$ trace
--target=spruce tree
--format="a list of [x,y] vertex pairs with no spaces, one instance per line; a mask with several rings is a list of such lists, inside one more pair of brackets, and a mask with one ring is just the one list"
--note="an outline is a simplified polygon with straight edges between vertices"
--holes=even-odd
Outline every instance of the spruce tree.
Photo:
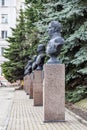
[[27,44],[31,45],[30,46],[29,51],[29,55],[32,57],[35,53],[36,55],[37,46],[39,43],[39,39],[40,39],[39,35],[39,31],[37,27],[36,28],[36,23],[40,20],[42,19],[42,11],[44,10],[43,5],[44,2],[45,4],[46,0],[41,1],[43,0],[25,0],[26,9],[25,10],[25,15],[26,23],[25,24],[26,30]]
[[87,14],[87,1],[85,0],[47,0],[49,1],[45,4],[44,5],[45,10],[42,12],[44,18],[40,20],[36,23],[37,28],[39,29],[40,35],[40,41],[38,42],[42,41],[46,43],[47,45],[49,37],[48,39],[47,29],[48,23],[52,20],[57,20],[62,23],[63,26],[62,35],[63,36],[65,40],[65,44],[62,49],[61,54],[59,57],[66,66],[66,87],[67,99],[74,102],[81,99],[85,97],[87,92],[87,52]]
[[9,48],[7,48],[5,52],[4,57],[8,59],[10,61],[6,61],[3,65],[2,63],[3,72],[7,80],[8,78],[8,81],[13,82],[19,79],[23,79],[24,72],[24,68],[25,64],[29,58],[29,55],[27,53],[28,48],[26,44],[25,43],[26,39],[25,24],[24,14],[21,8],[20,12],[19,19],[18,17],[16,28],[14,29],[12,29],[12,37],[8,37],[7,41],[10,43]]

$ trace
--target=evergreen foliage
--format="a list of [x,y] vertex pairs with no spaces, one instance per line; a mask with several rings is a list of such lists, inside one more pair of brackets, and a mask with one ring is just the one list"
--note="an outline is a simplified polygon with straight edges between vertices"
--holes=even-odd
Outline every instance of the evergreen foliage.
[[[38,42],[42,42],[47,43],[48,41],[47,27],[49,22],[52,20],[57,20],[61,22],[63,26],[62,34],[65,40],[65,44],[62,49],[61,54],[59,57],[66,66],[66,90],[71,91],[74,93],[74,90],[77,90],[78,86],[84,88],[84,86],[87,86],[87,47],[87,1],[85,0],[54,0],[52,1],[48,0],[48,2],[44,4],[44,10],[42,13],[43,19],[42,19],[35,23],[40,33],[39,32],[40,41]],[[79,99],[84,97],[85,93],[83,91],[83,94]],[[72,95],[72,98],[71,102],[73,100],[73,96]]]
[[76,102],[77,102],[81,99],[86,98],[87,92],[87,86],[82,86],[84,87],[80,86],[77,86],[76,89],[68,91],[66,91],[66,101],[75,103]]
[[42,1],[40,0],[25,0],[26,9],[25,12],[25,20],[26,18],[25,22],[26,20],[25,24],[26,32],[27,42],[30,46],[29,54],[31,57],[36,54],[37,46],[39,42],[39,40],[38,33],[39,35],[38,29],[35,25],[34,23],[38,21],[42,17],[41,12],[43,9]]
[[[67,89],[66,95],[67,99],[71,99],[69,100],[75,102],[74,96],[77,98],[78,96],[78,100],[79,100],[85,96],[87,92],[86,86],[87,86],[87,35],[87,1],[85,0],[25,0],[25,6],[26,4],[25,13],[25,21],[24,21],[22,26],[20,25],[20,21],[16,28],[17,29],[13,29],[13,36],[8,39],[8,40],[11,44],[10,43],[10,47],[5,54],[6,59],[7,58],[11,60],[6,63],[4,63],[3,72],[5,72],[6,76],[12,80],[11,75],[12,71],[13,72],[15,77],[16,75],[14,72],[16,67],[14,68],[13,69],[13,64],[18,67],[23,69],[23,68],[25,64],[28,60],[28,56],[31,57],[35,54],[37,53],[36,50],[38,44],[41,43],[47,44],[49,39],[48,35],[47,30],[48,25],[51,20],[57,20],[62,23],[63,27],[62,34],[65,40],[65,43],[62,49],[61,54],[59,57],[66,66],[66,91]],[[8,66],[14,70],[10,71],[5,67]],[[81,94],[80,92],[77,91],[81,90]],[[9,71],[7,75],[7,70]],[[71,95],[75,95],[73,96],[69,96]],[[11,62],[14,61],[16,62]],[[84,88],[85,85],[85,90]]]

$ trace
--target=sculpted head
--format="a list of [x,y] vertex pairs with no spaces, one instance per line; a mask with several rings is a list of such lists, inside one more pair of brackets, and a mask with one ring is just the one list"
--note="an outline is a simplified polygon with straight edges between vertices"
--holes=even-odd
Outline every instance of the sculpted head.
[[45,59],[45,45],[43,44],[39,44],[37,50],[38,55],[36,61],[37,66],[37,70],[42,70],[43,68],[44,61]]
[[62,28],[60,23],[57,21],[51,21],[49,24],[48,28],[48,32],[50,37],[50,40],[48,44],[47,45],[46,49],[46,53],[50,58],[47,63],[59,63],[58,59],[57,61],[57,56],[60,54],[61,48],[64,43],[64,40],[61,36],[61,32]]
[[37,53],[44,52],[45,52],[45,45],[43,44],[39,44],[37,49]]
[[47,30],[50,36],[51,36],[55,33],[58,32],[56,33],[60,33],[62,29],[61,23],[57,21],[51,21],[49,24],[48,29],[49,30]]

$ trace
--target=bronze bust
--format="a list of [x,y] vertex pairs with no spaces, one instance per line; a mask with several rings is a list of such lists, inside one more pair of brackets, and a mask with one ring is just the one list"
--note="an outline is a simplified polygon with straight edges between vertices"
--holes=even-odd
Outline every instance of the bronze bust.
[[30,61],[32,60],[28,60],[28,62],[24,68],[24,76],[28,74],[29,72],[28,73],[28,68],[30,64]]
[[24,76],[26,76],[28,72],[27,69],[26,65],[24,68]]
[[38,55],[36,61],[37,66],[37,70],[43,70],[43,66],[45,58],[45,45],[43,44],[39,44],[37,50]]
[[50,40],[48,44],[46,49],[46,53],[50,58],[47,62],[47,64],[59,64],[60,62],[57,58],[57,57],[60,53],[62,45],[64,44],[64,40],[61,36],[61,32],[62,28],[60,23],[57,21],[51,21],[49,24],[48,28],[48,32],[50,37]]
[[27,67],[28,71],[29,76],[32,72],[32,60],[29,60],[28,63],[28,69]]
[[33,61],[32,66],[32,70],[35,70],[37,67],[36,61],[37,55],[34,55],[32,59]]

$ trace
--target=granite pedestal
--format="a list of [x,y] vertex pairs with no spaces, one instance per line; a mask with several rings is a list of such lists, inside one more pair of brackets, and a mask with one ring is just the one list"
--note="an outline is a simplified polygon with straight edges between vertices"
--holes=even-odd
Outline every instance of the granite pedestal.
[[44,67],[44,75],[43,90],[44,95],[43,96],[44,114],[44,122],[50,122],[65,121],[65,65],[63,64],[45,64]]
[[24,91],[26,88],[26,76],[24,76]]
[[27,75],[25,75],[24,80],[24,89],[26,93],[27,91]]
[[42,106],[43,104],[43,71],[39,70],[35,70],[34,73],[33,86],[33,94],[34,102],[34,106]]
[[28,89],[29,85],[29,83],[28,79],[29,81],[28,77],[29,75],[27,73],[26,78],[26,94],[29,95],[29,87]]
[[33,73],[32,73],[28,76],[30,76],[29,82],[30,80],[29,85],[29,90],[30,94],[29,98],[32,99],[33,99]]
[[30,84],[31,80],[30,75],[27,75],[27,94],[30,94]]

